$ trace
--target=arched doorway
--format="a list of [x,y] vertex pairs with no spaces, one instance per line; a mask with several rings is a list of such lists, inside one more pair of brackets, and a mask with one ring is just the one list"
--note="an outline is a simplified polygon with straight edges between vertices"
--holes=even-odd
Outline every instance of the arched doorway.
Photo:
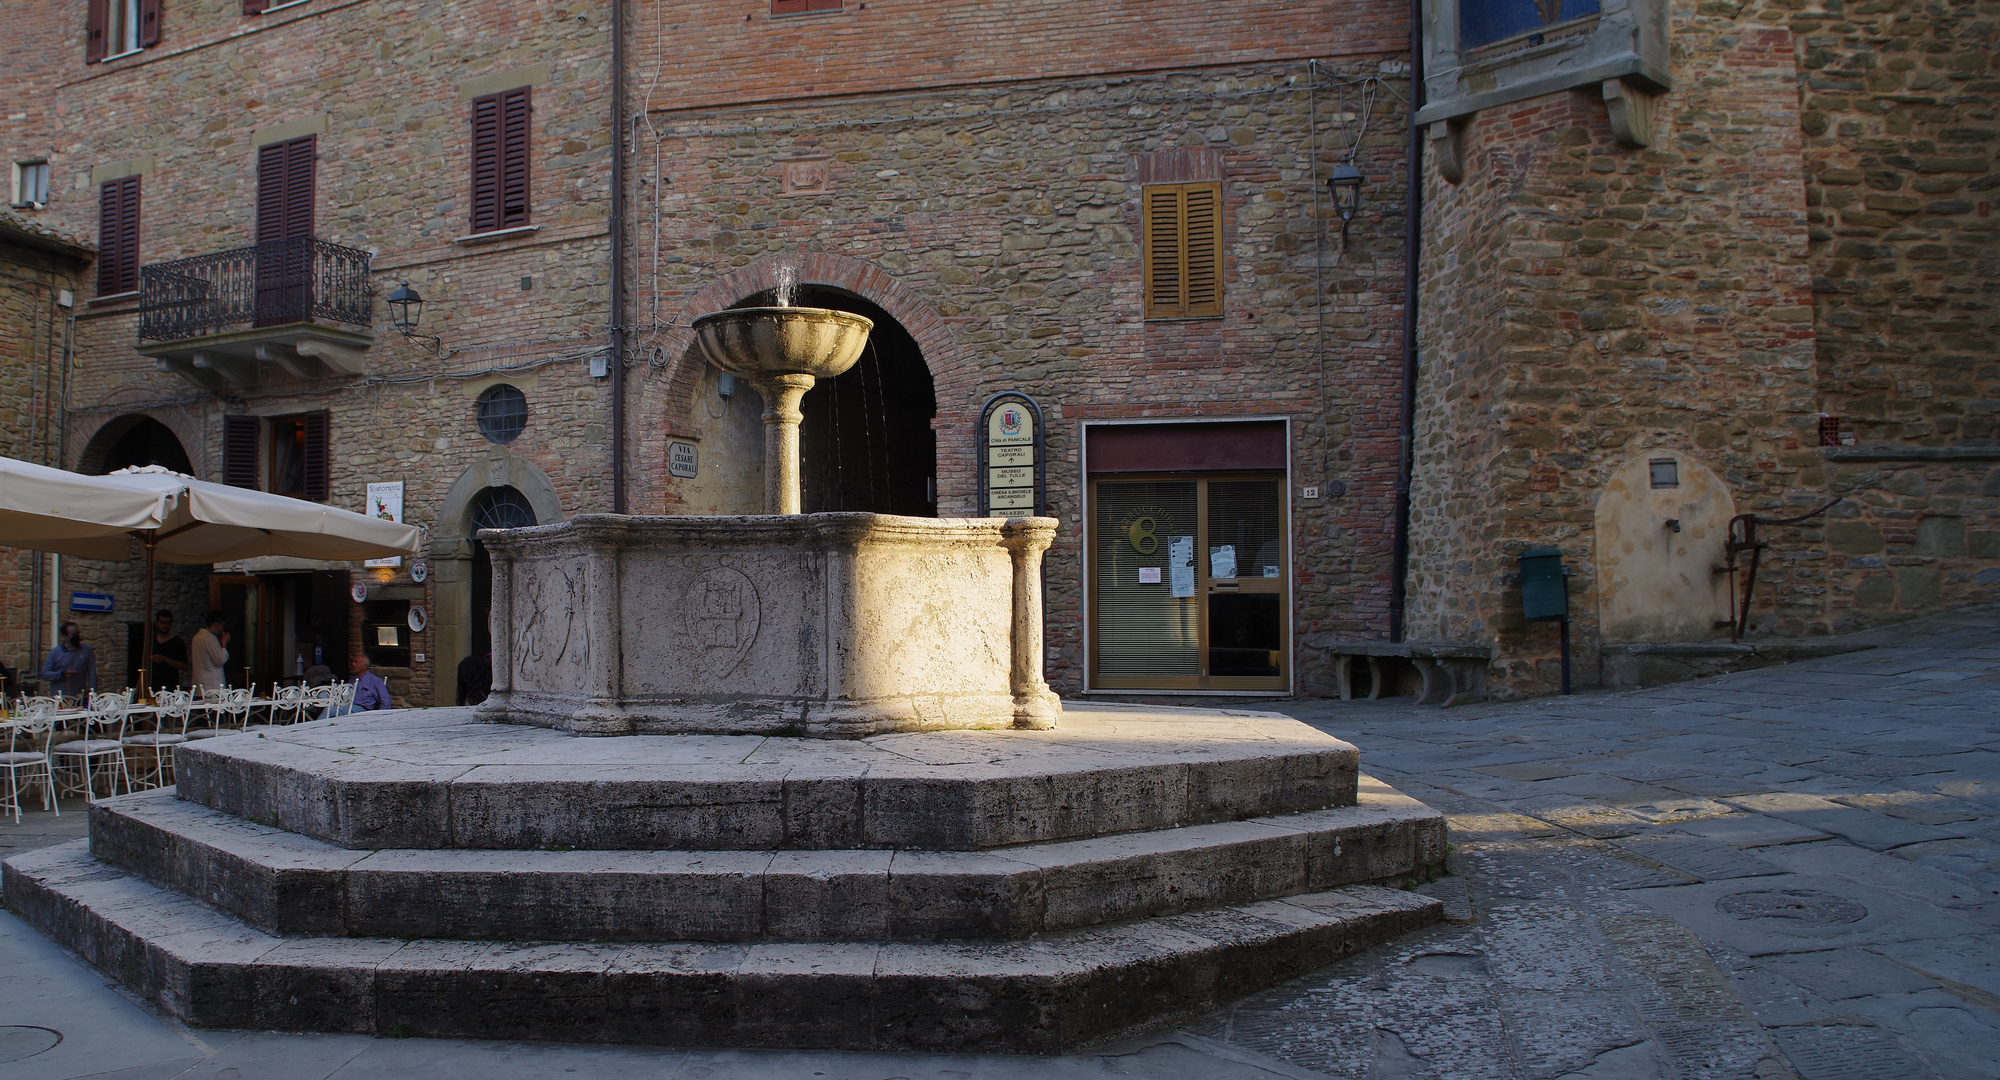
[[79,471],[90,474],[103,475],[128,467],[156,465],[192,475],[191,459],[179,439],[169,427],[150,416],[129,415],[117,418],[101,427],[87,445],[79,462]]
[[[146,593],[143,564],[137,561],[101,563],[64,560],[56,596],[77,590],[109,593],[117,597],[115,614],[77,617],[97,651],[100,683],[114,685],[121,671],[126,685],[138,685],[146,632],[152,620],[144,605]],[[127,467],[159,466],[193,475],[191,457],[173,430],[153,417],[137,413],[119,416],[103,424],[86,443],[78,459],[78,472],[102,476]],[[172,613],[175,633],[185,642],[211,603],[207,566],[163,564],[156,566],[152,608]],[[241,685],[245,646],[233,651],[232,684]],[[245,606],[239,601],[230,611],[231,625],[241,629]],[[64,611],[51,619],[57,622],[70,616]]]
[[435,705],[454,704],[456,666],[467,657],[480,655],[490,648],[491,564],[483,545],[475,540],[478,529],[559,523],[565,517],[561,501],[548,477],[530,461],[496,446],[461,472],[438,508],[430,550],[433,630],[437,655]]
[[[936,516],[937,443],[931,423],[938,411],[933,378],[915,339],[895,318],[877,304],[849,292],[825,286],[800,285],[792,302],[796,305],[834,309],[861,315],[875,322],[868,346],[852,369],[836,378],[822,383],[804,397],[800,440],[804,512],[864,511],[911,516]],[[774,293],[765,290],[734,306],[759,306],[774,303]]]
[[471,528],[472,540],[470,655],[479,656],[491,651],[490,617],[491,613],[491,561],[485,545],[477,539],[478,530],[530,527],[539,523],[533,507],[525,495],[515,488],[505,485],[485,488],[473,499]]

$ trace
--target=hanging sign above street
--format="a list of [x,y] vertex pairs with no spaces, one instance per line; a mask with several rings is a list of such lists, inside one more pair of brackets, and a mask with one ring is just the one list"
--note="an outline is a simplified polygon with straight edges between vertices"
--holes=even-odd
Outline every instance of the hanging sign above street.
[[979,431],[981,459],[979,473],[980,502],[983,512],[989,517],[1016,517],[1035,516],[1045,512],[1045,444],[1041,410],[1031,397],[1015,392],[1005,392],[990,398],[982,411]]

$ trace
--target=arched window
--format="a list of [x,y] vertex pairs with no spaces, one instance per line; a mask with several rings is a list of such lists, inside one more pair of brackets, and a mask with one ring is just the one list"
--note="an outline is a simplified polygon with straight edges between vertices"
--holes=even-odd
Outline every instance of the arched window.
[[511,486],[491,487],[480,493],[473,506],[472,521],[474,529],[503,529],[530,527],[538,524],[536,515],[526,496]]

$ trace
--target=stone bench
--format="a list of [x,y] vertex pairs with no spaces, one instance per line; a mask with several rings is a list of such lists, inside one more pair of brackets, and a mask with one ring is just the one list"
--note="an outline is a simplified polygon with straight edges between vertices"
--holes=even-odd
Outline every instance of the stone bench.
[[1375,640],[1358,641],[1323,641],[1314,645],[1331,659],[1341,701],[1352,700],[1354,662],[1365,659],[1370,675],[1369,701],[1383,698],[1388,673],[1385,659],[1407,659],[1422,677],[1422,689],[1416,703],[1446,707],[1485,699],[1485,672],[1495,653],[1490,645],[1445,641],[1407,641],[1399,643]]

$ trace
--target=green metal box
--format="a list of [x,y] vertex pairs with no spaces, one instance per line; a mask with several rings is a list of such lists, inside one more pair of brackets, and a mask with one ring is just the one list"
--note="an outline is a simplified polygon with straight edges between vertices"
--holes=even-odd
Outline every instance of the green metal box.
[[1522,553],[1519,558],[1522,599],[1525,618],[1530,621],[1565,620],[1568,614],[1567,583],[1560,550],[1555,549],[1534,549]]

